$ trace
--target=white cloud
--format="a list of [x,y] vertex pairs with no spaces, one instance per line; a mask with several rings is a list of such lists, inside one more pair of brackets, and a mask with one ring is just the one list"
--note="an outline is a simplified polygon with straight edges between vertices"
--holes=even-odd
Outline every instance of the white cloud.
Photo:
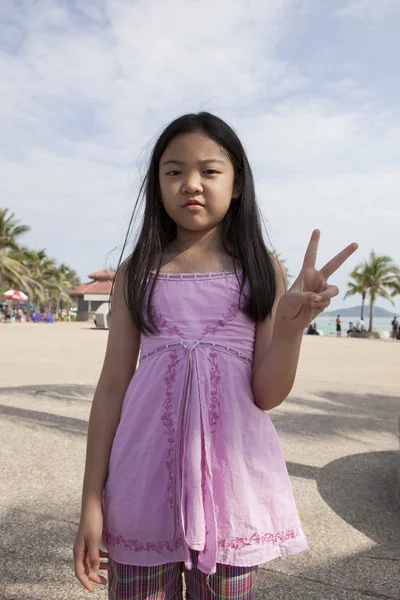
[[380,19],[394,15],[400,15],[400,0],[357,0],[356,2],[352,2],[343,8],[338,10],[337,11],[337,15],[343,17],[352,17],[362,19]]
[[[374,91],[359,82],[350,60],[333,74],[323,73],[323,55],[306,56],[307,47],[291,47],[300,31],[306,39],[316,34],[310,27],[316,4],[311,0],[252,0],[245,2],[184,0],[133,2],[126,0],[82,0],[68,3],[40,0],[36,2],[4,0],[0,8],[0,129],[0,190],[2,202],[33,228],[25,242],[47,247],[50,254],[78,269],[82,276],[101,267],[109,251],[121,241],[133,201],[131,185],[137,181],[136,160],[169,120],[184,112],[206,109],[221,115],[234,125],[248,149],[273,239],[293,270],[298,268],[310,230],[315,226],[323,227],[322,260],[354,238],[361,241],[366,256],[372,246],[400,261],[395,222],[400,175],[397,165],[400,152],[400,117],[396,104],[378,105]],[[347,3],[348,16],[357,4]],[[347,271],[339,278],[343,285]]]

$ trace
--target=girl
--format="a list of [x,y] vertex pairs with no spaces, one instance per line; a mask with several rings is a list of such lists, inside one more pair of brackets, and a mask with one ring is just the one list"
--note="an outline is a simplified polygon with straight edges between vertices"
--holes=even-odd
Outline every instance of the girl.
[[[171,123],[157,140],[142,190],[145,200],[143,222],[136,247],[117,271],[107,351],[90,416],[80,524],[74,548],[76,577],[91,592],[95,583],[107,583],[96,571],[107,567],[109,599],[182,598],[182,572],[185,576],[187,598],[253,599],[257,566],[282,555],[299,553],[308,547],[298,516],[280,443],[267,412],[282,403],[293,386],[304,327],[327,307],[339,290],[326,281],[358,247],[352,243],[319,271],[315,267],[319,237],[317,229],[312,235],[300,274],[288,292],[283,269],[264,245],[251,168],[240,140],[227,124],[209,113],[185,115]],[[108,552],[99,551],[101,537]]]

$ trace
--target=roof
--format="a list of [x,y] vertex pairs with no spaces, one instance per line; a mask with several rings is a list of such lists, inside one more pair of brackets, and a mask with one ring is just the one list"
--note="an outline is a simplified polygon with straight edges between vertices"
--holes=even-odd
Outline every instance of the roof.
[[85,284],[81,284],[70,292],[69,293],[70,296],[77,296],[87,294],[96,294],[100,295],[111,294],[112,284],[112,280],[94,281]]
[[98,271],[87,276],[91,279],[98,280],[113,280],[115,276],[116,272],[108,269],[104,269],[99,271]]

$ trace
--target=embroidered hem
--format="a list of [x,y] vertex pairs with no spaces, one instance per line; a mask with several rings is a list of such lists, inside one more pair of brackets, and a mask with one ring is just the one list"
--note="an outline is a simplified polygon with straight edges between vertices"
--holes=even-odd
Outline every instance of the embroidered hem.
[[[225,549],[231,548],[236,550],[255,545],[270,545],[274,546],[283,544],[287,541],[298,537],[302,535],[302,529],[299,527],[295,529],[286,529],[276,533],[269,532],[260,534],[256,533],[249,537],[238,537],[229,539],[218,537],[217,542],[218,548]],[[183,546],[183,536],[178,537],[173,545],[168,541],[146,542],[141,542],[135,539],[131,540],[127,540],[122,535],[114,536],[111,532],[103,531],[103,539],[106,545],[113,547],[121,545],[137,552],[142,551],[148,552],[153,551],[160,553],[166,550],[169,552],[174,552]]]

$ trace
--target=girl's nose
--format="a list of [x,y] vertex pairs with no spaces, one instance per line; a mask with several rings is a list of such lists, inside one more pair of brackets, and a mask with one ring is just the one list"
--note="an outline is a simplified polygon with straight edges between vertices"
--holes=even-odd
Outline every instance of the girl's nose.
[[191,174],[185,179],[182,185],[182,191],[186,194],[190,194],[201,193],[203,190],[200,177],[198,174]]

